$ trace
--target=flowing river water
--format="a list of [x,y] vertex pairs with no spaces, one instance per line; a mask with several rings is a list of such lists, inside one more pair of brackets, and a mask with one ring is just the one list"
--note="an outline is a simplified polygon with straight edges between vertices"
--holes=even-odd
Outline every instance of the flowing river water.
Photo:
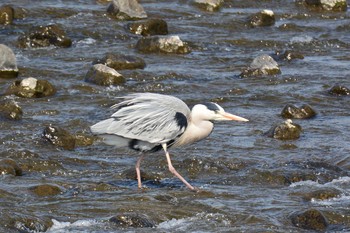
[[[167,22],[170,35],[177,35],[191,47],[191,54],[140,53],[134,47],[140,37],[125,30],[126,21],[111,20],[106,14],[107,3],[101,3],[90,0],[34,1],[11,0],[12,6],[23,7],[27,12],[25,18],[16,20],[12,25],[0,26],[0,42],[10,47],[16,55],[20,79],[31,77],[47,80],[57,88],[57,94],[41,98],[21,98],[13,95],[2,97],[16,101],[23,110],[23,117],[20,121],[1,120],[0,159],[11,158],[24,170],[22,176],[0,175],[0,232],[26,232],[42,230],[53,233],[62,232],[309,232],[293,224],[293,216],[313,209],[327,220],[327,226],[321,231],[336,232],[350,232],[350,111],[349,96],[337,96],[327,93],[336,83],[350,88],[350,11],[333,12],[309,8],[292,0],[280,1],[224,1],[219,11],[211,12],[203,11],[187,1],[140,1],[149,18],[161,18]],[[89,126],[109,116],[113,112],[108,108],[119,101],[118,97],[135,92],[154,92],[177,96],[191,106],[199,102],[217,101],[226,111],[250,119],[248,123],[232,122],[219,122],[208,139],[187,147],[170,150],[174,167],[192,184],[203,191],[198,193],[191,192],[177,179],[170,174],[163,151],[147,155],[141,167],[147,189],[138,191],[134,168],[139,153],[123,149],[115,149],[96,140],[91,146],[77,146],[72,151],[53,146],[42,138],[44,128],[50,125],[59,126],[72,133],[90,134]],[[146,68],[121,71],[127,82],[119,86],[100,86],[85,82],[84,78],[94,61],[109,52],[138,56],[145,60]],[[285,120],[279,115],[286,104],[306,104],[317,110],[317,116],[310,119],[294,119],[303,129],[300,139],[284,141],[268,137],[264,134],[275,124]],[[16,39],[34,25],[60,24],[74,43],[69,47],[20,48]],[[240,78],[240,73],[255,57],[287,50],[301,53],[305,58],[279,62],[281,74]],[[246,18],[264,9],[275,11],[276,24],[266,27],[249,27]],[[108,219],[122,215],[144,218],[153,223],[153,228],[121,226]],[[38,195],[33,188],[47,184],[60,190],[54,195]],[[15,79],[0,79],[2,94]]]

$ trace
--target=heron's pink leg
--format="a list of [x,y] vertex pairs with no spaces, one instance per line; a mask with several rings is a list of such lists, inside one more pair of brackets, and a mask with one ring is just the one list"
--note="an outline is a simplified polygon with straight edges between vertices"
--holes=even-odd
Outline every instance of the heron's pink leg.
[[198,190],[195,188],[184,179],[176,170],[173,166],[171,161],[170,156],[167,150],[167,146],[166,144],[162,144],[162,146],[165,152],[168,164],[169,170],[169,171],[181,180],[189,189],[193,191]]
[[136,172],[138,184],[138,188],[142,188],[141,177],[140,168],[140,164],[144,156],[144,154],[142,154],[140,158],[137,160],[135,168],[136,168]]

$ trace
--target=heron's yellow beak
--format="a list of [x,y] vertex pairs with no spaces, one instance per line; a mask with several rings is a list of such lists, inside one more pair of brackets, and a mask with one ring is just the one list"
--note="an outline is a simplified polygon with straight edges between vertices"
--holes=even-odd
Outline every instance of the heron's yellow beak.
[[249,121],[249,120],[242,117],[238,116],[228,113],[225,112],[221,114],[223,118],[220,120],[230,120],[241,121],[245,122]]

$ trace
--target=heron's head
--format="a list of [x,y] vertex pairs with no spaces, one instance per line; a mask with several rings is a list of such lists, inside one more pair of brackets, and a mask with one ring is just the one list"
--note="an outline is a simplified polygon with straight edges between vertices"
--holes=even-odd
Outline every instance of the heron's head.
[[197,118],[199,119],[211,121],[224,121],[228,120],[243,121],[250,121],[246,119],[226,112],[225,111],[221,106],[215,103],[211,102],[208,103],[200,104],[195,105],[192,109],[192,116]]

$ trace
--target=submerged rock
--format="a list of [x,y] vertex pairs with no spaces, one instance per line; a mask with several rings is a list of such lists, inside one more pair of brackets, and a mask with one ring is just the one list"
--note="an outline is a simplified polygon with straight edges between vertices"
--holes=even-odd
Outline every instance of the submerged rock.
[[166,21],[165,21],[161,19],[148,19],[150,20],[146,20],[137,22],[129,23],[127,26],[128,30],[132,33],[144,36],[159,35],[167,35],[168,33],[168,27]]
[[38,196],[42,197],[47,196],[53,196],[61,193],[62,191],[59,186],[48,184],[42,184],[44,185],[39,185],[31,187],[30,190],[35,194]]
[[5,25],[12,24],[12,23],[14,19],[14,10],[11,6],[7,5],[5,5],[0,7],[0,24]]
[[134,20],[143,19],[147,18],[147,15],[142,6],[136,1],[138,0],[113,0],[108,7],[107,10],[108,15],[113,18],[121,20]]
[[208,11],[215,11],[219,10],[221,6],[224,1],[222,0],[193,0],[193,4],[199,8]]
[[343,96],[350,95],[350,89],[344,86],[340,85],[334,85],[329,91],[330,94],[334,95]]
[[327,220],[323,214],[319,211],[315,209],[309,209],[309,210],[292,214],[291,219],[292,222],[294,226],[301,228],[310,230],[323,231],[327,229],[328,224]]
[[146,227],[154,227],[156,226],[154,222],[147,217],[146,215],[134,213],[126,213],[124,214],[120,214],[113,217],[109,219],[109,221],[114,223],[119,226],[124,228],[125,227],[145,228]]
[[59,127],[53,126],[50,125],[45,128],[42,135],[44,139],[45,139],[55,146],[62,147],[63,149],[72,150],[75,148],[76,140],[74,136],[64,129]]
[[76,147],[77,146],[88,146],[93,144],[94,140],[92,136],[83,134],[81,133],[77,133],[75,136]]
[[143,59],[138,57],[120,54],[112,53],[107,53],[105,57],[101,59],[98,59],[93,62],[93,64],[103,64],[107,66],[116,70],[133,69],[143,69],[146,65]]
[[275,24],[275,16],[273,11],[271,10],[267,10],[265,9],[253,15],[249,18],[249,23],[252,27],[271,26]]
[[242,77],[256,76],[263,75],[273,75],[281,73],[280,69],[277,62],[270,56],[268,55],[262,55],[255,58],[248,68],[244,69],[240,75]]
[[0,78],[13,78],[17,77],[18,73],[17,63],[16,61],[16,57],[12,49],[7,46],[3,44],[0,44]]
[[22,109],[16,102],[7,100],[8,101],[0,101],[0,118],[4,118],[12,120],[20,120],[22,117],[23,113]]
[[291,118],[302,119],[306,119],[311,118],[316,116],[316,112],[310,105],[306,104],[302,105],[301,107],[296,107],[295,105],[291,104],[287,104],[283,109],[281,113],[281,116],[284,118],[290,119]]
[[347,1],[345,0],[305,0],[305,2],[307,5],[319,7],[322,9],[330,11],[346,11],[347,9]]
[[85,77],[85,81],[99,85],[104,86],[116,85],[120,85],[125,83],[125,80],[123,76],[114,69],[102,64],[94,64],[88,72]]
[[47,26],[42,26],[34,27],[25,34],[19,37],[18,40],[18,45],[23,48],[32,47],[32,48],[41,47],[47,47],[52,45],[60,47],[70,47],[72,44],[72,40],[66,36],[66,34],[62,28],[58,25],[49,25]]
[[39,80],[35,78],[31,77],[22,80],[18,80],[12,83],[12,84],[8,89],[5,94],[13,94],[20,97],[29,98],[38,98],[50,96],[54,95],[56,92],[56,90],[52,84],[45,80]]
[[292,120],[288,119],[287,120],[278,125],[272,126],[269,131],[268,131],[264,134],[266,135],[273,138],[283,140],[289,140],[298,139],[300,136],[302,130],[301,126],[292,122]]
[[136,47],[139,51],[149,53],[168,53],[185,54],[190,53],[190,49],[188,45],[179,38],[179,36],[154,36],[150,37],[146,37],[142,38],[137,42]]

